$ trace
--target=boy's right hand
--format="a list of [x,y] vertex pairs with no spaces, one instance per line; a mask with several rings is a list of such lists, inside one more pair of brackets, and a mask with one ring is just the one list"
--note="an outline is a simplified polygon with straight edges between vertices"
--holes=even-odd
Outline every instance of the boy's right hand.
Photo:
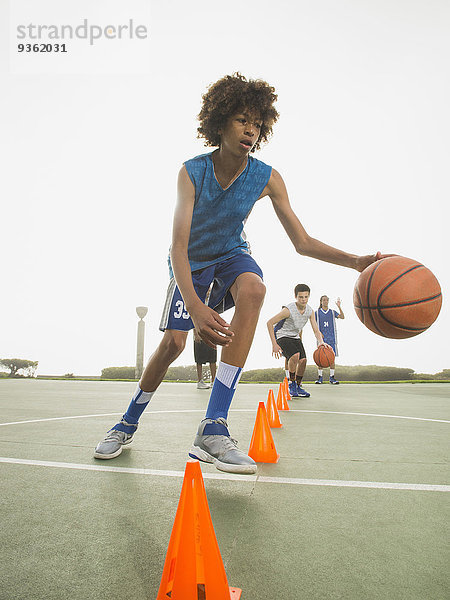
[[282,351],[281,347],[277,344],[273,344],[272,353],[273,354],[275,358],[279,359],[282,355]]
[[231,343],[234,333],[228,329],[231,326],[214,310],[200,302],[195,308],[190,310],[190,315],[194,323],[195,328],[201,338],[208,346],[215,347],[216,345],[227,346]]

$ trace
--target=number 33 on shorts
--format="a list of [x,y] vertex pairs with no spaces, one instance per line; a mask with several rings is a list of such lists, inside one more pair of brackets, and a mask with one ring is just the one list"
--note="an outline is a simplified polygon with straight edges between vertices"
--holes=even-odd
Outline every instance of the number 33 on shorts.
[[180,300],[178,300],[175,304],[177,310],[173,313],[173,317],[177,319],[181,318],[185,319],[189,319],[190,317],[189,313],[185,310],[184,302]]

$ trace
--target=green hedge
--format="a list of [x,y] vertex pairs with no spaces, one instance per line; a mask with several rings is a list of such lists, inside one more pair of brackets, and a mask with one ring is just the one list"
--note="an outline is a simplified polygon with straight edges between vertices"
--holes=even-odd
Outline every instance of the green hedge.
[[110,367],[102,369],[101,376],[102,379],[135,379],[135,367],[129,367],[125,366],[123,367]]
[[[407,368],[371,365],[344,366],[336,365],[336,377],[341,381],[385,381],[408,381],[427,380],[432,381],[450,379],[450,369],[446,369],[433,375],[420,373],[416,374],[413,369]],[[278,382],[283,380],[285,376],[284,368],[275,368],[259,369],[244,371],[241,378],[241,382]],[[197,381],[197,372],[195,364],[187,366],[177,366],[168,368],[164,381]],[[135,367],[109,367],[102,370],[101,379],[135,379]],[[314,381],[317,377],[317,366],[308,364],[304,377],[304,381]],[[205,378],[209,378],[209,370],[204,367]],[[327,378],[329,371],[325,370],[324,374]]]

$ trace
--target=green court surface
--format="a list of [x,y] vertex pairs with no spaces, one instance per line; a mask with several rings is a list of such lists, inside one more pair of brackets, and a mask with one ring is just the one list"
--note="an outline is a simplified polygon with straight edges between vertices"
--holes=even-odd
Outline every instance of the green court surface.
[[[242,600],[341,599],[442,600],[450,598],[448,531],[449,474],[447,465],[450,424],[450,384],[308,386],[312,398],[291,400],[289,412],[280,412],[283,428],[272,431],[280,459],[277,464],[260,464],[256,476],[222,475],[211,465],[201,465],[211,514],[230,586],[242,588]],[[180,493],[187,453],[210,394],[192,384],[163,383],[146,411],[134,440],[115,460],[101,461],[92,458],[93,448],[124,411],[135,388],[134,383],[24,380],[1,380],[0,385],[0,453],[2,525],[1,529],[0,600],[155,600]],[[247,451],[259,401],[266,401],[269,385],[239,385],[229,418],[231,433]]]

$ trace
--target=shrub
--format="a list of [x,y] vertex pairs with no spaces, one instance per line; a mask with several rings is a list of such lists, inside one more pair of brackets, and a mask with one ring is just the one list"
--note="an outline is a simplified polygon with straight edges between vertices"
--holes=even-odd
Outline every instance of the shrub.
[[110,367],[102,369],[101,374],[101,378],[108,379],[135,379],[135,367],[123,366],[125,367]]
[[450,380],[450,369],[443,369],[441,372],[437,373],[436,372],[435,378],[441,380]]
[[178,380],[193,381],[197,381],[197,372],[196,365],[191,365],[189,366],[180,366],[170,367],[167,372],[164,379],[174,381]]

